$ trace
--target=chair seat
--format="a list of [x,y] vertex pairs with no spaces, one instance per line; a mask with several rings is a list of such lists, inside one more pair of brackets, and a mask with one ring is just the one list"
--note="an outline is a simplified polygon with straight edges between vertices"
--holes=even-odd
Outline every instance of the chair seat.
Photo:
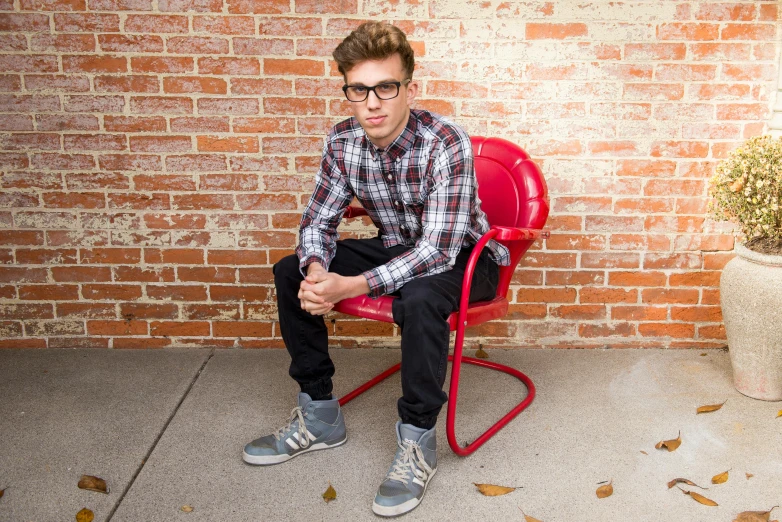
[[[372,320],[393,323],[392,304],[395,297],[384,296],[376,299],[364,295],[343,300],[334,307],[335,311]],[[509,307],[507,299],[503,297],[496,297],[492,300],[476,302],[469,305],[467,312],[467,326],[477,325],[506,315]],[[458,312],[454,312],[449,317],[448,321],[451,332],[458,328]]]

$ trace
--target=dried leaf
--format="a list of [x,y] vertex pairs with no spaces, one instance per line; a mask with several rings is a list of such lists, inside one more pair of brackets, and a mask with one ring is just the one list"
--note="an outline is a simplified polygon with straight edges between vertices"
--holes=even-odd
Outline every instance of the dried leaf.
[[700,353],[700,356],[707,356],[708,354],[704,352],[705,353]]
[[543,522],[531,516],[525,514],[523,510],[522,510],[520,506],[518,506],[518,508],[522,513],[525,519],[525,522]]
[[489,358],[489,354],[485,351],[483,349],[481,344],[476,352],[475,356],[478,358],[483,359],[487,359]]
[[681,436],[679,431],[679,435],[676,439],[666,440],[658,442],[655,446],[656,449],[662,449],[663,447],[670,452],[675,451],[681,444]]
[[754,476],[754,474],[750,473],[746,473],[746,476],[747,480],[748,480]]
[[188,505],[184,505],[181,507],[181,511],[188,513],[192,512],[194,509],[192,506]]
[[706,405],[698,407],[696,411],[696,414],[707,413],[713,412],[718,410],[728,401],[724,401],[724,402],[720,404]]
[[331,485],[329,481],[329,485],[327,489],[322,495],[323,499],[327,503],[331,501],[336,500],[337,496],[336,492],[332,485]]
[[739,514],[733,522],[769,522],[771,512],[778,506],[776,506],[767,511],[745,511]]
[[4,489],[0,489],[0,498],[2,498],[4,494],[4,492],[6,488],[2,488]]
[[90,509],[84,508],[78,512],[75,517],[77,522],[92,522],[94,519],[94,514]]
[[703,489],[707,489],[709,488],[704,488],[687,479],[681,478],[676,478],[667,483],[667,485],[669,489],[679,483],[684,483],[688,485],[697,487]]
[[84,475],[83,474],[78,483],[78,488],[108,494],[109,491],[105,481],[99,477]]
[[601,499],[611,496],[613,493],[612,481],[607,484],[599,487],[596,491],[597,497]]
[[680,489],[683,493],[690,496],[695,500],[700,503],[707,506],[718,506],[718,504],[712,500],[705,497],[695,492],[682,490]]
[[478,489],[480,493],[486,496],[499,496],[504,495],[516,490],[516,487],[508,487],[490,484],[485,484],[473,483]]
[[782,417],[782,410],[780,410],[777,415],[776,417],[778,417],[776,418]]
[[714,476],[711,480],[713,484],[721,484],[727,482],[727,481],[729,477],[729,470]]
[[641,453],[645,455],[649,455],[648,454],[646,451],[642,450],[640,450]]

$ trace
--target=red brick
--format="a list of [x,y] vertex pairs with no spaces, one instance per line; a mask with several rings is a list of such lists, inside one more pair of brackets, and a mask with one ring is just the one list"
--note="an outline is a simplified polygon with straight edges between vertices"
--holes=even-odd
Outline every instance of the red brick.
[[719,287],[720,276],[721,272],[717,271],[697,271],[695,272],[675,274],[671,274],[669,281],[670,286],[690,286],[702,288],[703,287]]
[[726,40],[763,40],[768,41],[774,39],[776,29],[775,24],[770,23],[764,24],[732,24],[728,23],[722,28],[721,35],[721,39]]
[[751,3],[707,3],[699,6],[695,13],[695,18],[699,20],[729,21],[751,21],[755,19],[756,15],[756,6]]
[[704,218],[695,216],[649,216],[646,219],[644,228],[648,231],[663,232],[687,232],[700,233],[703,229]]
[[[14,188],[27,189],[27,188],[54,189],[63,189],[62,176],[56,173],[42,173],[25,171],[17,173],[9,172],[0,174],[0,183],[4,189]],[[19,214],[16,215],[18,220]]]
[[[231,78],[231,94],[258,94],[269,95],[292,94],[292,88],[293,82],[288,80],[269,78]],[[301,95],[307,95],[307,92],[299,92],[299,81],[297,81],[297,93]]]
[[47,192],[43,194],[44,206],[51,208],[105,208],[105,198],[104,194],[96,192],[88,192],[84,193],[72,192]]
[[193,195],[173,195],[173,208],[180,210],[205,210],[209,209],[222,210],[234,210],[234,200],[232,195],[228,194],[195,194]]
[[662,272],[642,271],[644,272],[609,272],[609,279],[608,284],[611,286],[664,286],[667,279],[666,275]]
[[223,5],[223,0],[158,0],[158,9],[162,12],[175,12],[179,13],[188,12],[218,12],[222,11]]
[[768,4],[761,4],[759,11],[759,20],[764,21],[779,21],[779,6],[774,3],[770,3]]
[[64,137],[64,148],[67,150],[100,150],[104,151],[113,150],[127,150],[125,134],[106,134],[84,135],[72,135],[66,134]]
[[177,267],[177,276],[179,281],[184,282],[196,281],[198,282],[221,283],[232,283],[236,282],[236,269],[227,267]]
[[0,13],[0,31],[15,32],[30,32],[49,31],[49,16],[45,14],[32,14],[10,13]]
[[61,265],[68,264],[77,264],[77,251],[74,249],[45,249],[37,248],[31,249],[21,248],[17,248],[16,253],[17,263],[22,264],[57,264]]
[[202,32],[210,34],[227,34],[234,35],[255,34],[255,26],[253,18],[248,16],[230,16],[221,15],[217,16],[193,16],[193,28],[194,32],[198,33]]
[[124,111],[125,101],[123,96],[65,96],[64,108],[66,112],[93,112],[116,113],[120,113]]
[[199,190],[239,191],[255,191],[259,189],[258,176],[251,174],[216,174],[212,175],[201,175],[199,178]]
[[80,264],[138,264],[141,260],[141,250],[137,248],[98,248],[94,249],[82,249],[80,256]]
[[668,23],[657,26],[657,38],[661,40],[682,40],[686,41],[709,40],[716,40],[719,34],[719,24],[699,23]]
[[[244,230],[263,229],[268,228],[268,216],[263,214],[247,213],[239,213],[235,214],[227,213],[222,213],[209,216],[209,228],[225,229]],[[297,214],[300,220],[301,214]],[[298,227],[298,223],[294,226]],[[276,216],[281,214],[274,214]]]
[[639,60],[643,61],[656,60],[684,60],[686,53],[686,45],[683,43],[629,43],[624,46],[626,60]]
[[722,120],[764,120],[769,112],[769,107],[765,104],[717,104],[717,119]]
[[228,302],[234,301],[253,302],[263,302],[268,300],[270,293],[269,288],[262,286],[236,286],[210,285],[210,296],[213,301]]
[[[130,108],[132,113],[141,114],[151,114],[155,115],[164,114],[192,114],[193,110],[193,103],[192,99],[183,97],[139,97],[133,96],[130,101]],[[147,137],[151,139],[155,137]]]
[[581,304],[594,303],[637,303],[638,290],[634,289],[606,288],[588,287],[580,288],[579,295]]
[[142,296],[141,287],[137,285],[104,284],[102,285],[83,285],[82,290],[82,295],[84,299],[91,300],[104,300],[115,301],[140,299]]
[[148,323],[145,321],[118,321],[96,320],[87,320],[87,330],[89,335],[148,335]]
[[134,35],[112,34],[101,34],[97,36],[99,45],[103,51],[116,52],[136,52],[140,53],[147,52],[163,52],[163,40],[160,36],[154,35]]
[[291,134],[295,132],[295,120],[292,118],[266,117],[258,117],[256,118],[234,118],[233,123],[233,131],[239,133],[268,134]]
[[627,305],[625,306],[613,306],[611,310],[611,319],[617,321],[665,321],[667,318],[667,307],[641,306],[633,306]]
[[24,320],[25,319],[50,319],[54,318],[53,309],[53,304],[15,304],[11,303],[0,306],[0,319]]
[[215,58],[203,57],[198,59],[198,71],[202,74],[227,75],[260,75],[260,62],[258,58],[247,58],[225,57]]
[[130,184],[128,176],[120,173],[100,172],[102,173],[74,174],[66,174],[66,181],[70,190],[86,190],[115,189],[126,190],[130,188]]
[[146,228],[153,229],[201,229],[205,228],[206,222],[206,216],[202,214],[170,214],[168,213],[162,214],[146,213],[143,218]]
[[777,72],[775,66],[771,64],[724,64],[721,78],[727,80],[750,81],[758,82],[761,81],[774,81]]
[[266,58],[264,61],[264,74],[271,75],[319,76],[323,76],[325,71],[323,62],[319,60],[305,59],[280,59]]
[[316,38],[301,38],[297,40],[296,47],[296,55],[300,56],[319,57],[331,57],[331,53],[342,40],[337,38],[332,39]]
[[[96,42],[94,34],[34,34],[31,38],[31,50],[36,51],[53,52],[93,52],[96,48]],[[47,33],[48,31],[48,22],[47,24]]]
[[170,156],[166,157],[166,167],[170,172],[183,171],[217,171],[226,170],[226,157],[222,155],[214,154],[208,155],[192,155]]
[[303,98],[278,98],[271,97],[263,99],[264,113],[269,114],[284,114],[301,116],[311,114],[319,115],[325,113],[325,101],[321,99]]
[[642,293],[642,300],[644,303],[659,304],[698,304],[698,289],[644,289]]
[[606,307],[603,305],[562,305],[558,306],[552,307],[551,316],[571,320],[576,320],[580,319],[585,320],[600,320],[606,318]]
[[712,326],[698,326],[698,337],[702,339],[727,339],[724,325],[716,325]]
[[640,323],[638,326],[638,330],[639,334],[645,337],[664,337],[687,338],[693,338],[695,331],[694,325],[690,324],[653,323]]
[[[120,32],[120,19],[118,14],[75,13],[73,14],[54,14],[55,30],[58,32],[76,32],[99,33],[115,33]],[[48,32],[48,22],[46,29]]]
[[206,287],[202,285],[147,285],[147,296],[151,299],[155,299],[177,301],[205,301],[207,297],[206,291]]
[[660,83],[625,83],[623,87],[624,91],[623,98],[628,99],[653,100],[681,100],[684,95],[684,84]]
[[144,319],[175,319],[178,314],[178,306],[175,304],[159,304],[137,303],[122,303],[120,307],[120,314],[125,320]]
[[152,338],[148,337],[138,338],[129,337],[127,338],[115,338],[111,339],[113,348],[118,349],[147,349],[164,348],[171,345],[172,341],[167,338]]
[[17,92],[21,91],[21,75],[4,75],[0,74],[0,92]]
[[120,282],[126,281],[143,282],[173,282],[175,279],[174,269],[165,267],[161,268],[144,268],[132,266],[120,266],[113,268],[114,276],[114,280]]
[[671,319],[675,321],[700,322],[722,322],[723,320],[720,306],[699,306],[695,307],[671,307]]
[[617,336],[626,337],[634,336],[636,332],[635,325],[624,322],[619,323],[585,324],[579,324],[578,329],[578,336],[585,338],[613,337]]
[[267,322],[235,321],[213,321],[214,337],[270,337],[272,332],[271,323]]
[[517,292],[515,301],[519,303],[529,302],[536,303],[573,303],[576,299],[576,290],[573,288],[548,288],[544,289],[530,288],[522,288]]
[[172,37],[167,39],[167,52],[173,54],[227,54],[229,51],[229,42],[226,38],[208,37],[197,37],[183,36],[181,37]]
[[129,138],[130,142],[130,150],[134,152],[189,152],[192,148],[192,139],[188,136],[176,136],[168,135],[166,136],[132,136]]
[[709,64],[661,64],[656,67],[656,79],[663,81],[667,80],[672,81],[712,81],[716,79],[717,66]]
[[264,15],[290,13],[290,2],[287,0],[227,0],[228,6],[228,12],[234,14],[260,14]]
[[109,208],[137,209],[154,210],[170,209],[169,194],[164,194],[157,193],[153,194],[137,193],[119,193],[111,194],[108,194],[108,204]]
[[16,339],[0,340],[0,349],[5,348],[13,349],[32,348],[46,348],[47,344],[46,339],[28,338]]
[[152,93],[158,93],[160,89],[158,78],[151,76],[147,76],[132,75],[119,77],[113,76],[99,76],[95,77],[95,87],[96,91],[111,92],[129,92]]
[[[93,115],[80,114],[72,115],[39,115],[36,115],[36,122],[38,130],[47,131],[80,130],[98,130],[100,127],[99,122],[97,117]],[[106,130],[112,130],[107,128]]]
[[146,117],[116,116],[106,115],[104,118],[104,124],[106,131],[113,132],[164,132],[166,129],[166,122],[164,117]]
[[50,337],[48,339],[48,347],[54,349],[80,349],[84,348],[91,349],[104,349],[109,347],[109,339],[105,338],[68,337]]
[[34,130],[33,121],[32,116],[20,115],[4,115],[2,119],[0,119],[0,131],[30,131]]
[[694,60],[711,60],[727,62],[732,61],[746,61],[750,59],[751,45],[749,44],[719,43],[704,43],[700,44],[693,44],[691,47]]
[[10,134],[0,135],[0,149],[11,150],[60,150],[60,140],[58,134],[50,133],[21,133],[19,134]]
[[701,267],[701,259],[700,254],[684,253],[673,253],[669,254],[657,253],[646,253],[644,257],[643,267],[646,269],[696,269]]
[[127,59],[124,57],[109,55],[75,55],[71,56],[62,56],[63,66],[64,72],[125,72],[128,70],[127,63]]
[[179,117],[177,118],[171,118],[171,130],[175,132],[229,132],[230,126],[228,117]]
[[548,240],[547,244],[548,250],[604,250],[606,245],[606,237],[602,235],[566,234],[555,234]]
[[238,137],[202,136],[197,136],[197,149],[201,152],[225,152],[254,153],[259,152],[259,146],[257,137],[252,136]]
[[264,137],[262,140],[262,146],[265,154],[276,154],[307,153],[311,154],[322,150],[322,139],[311,137],[290,137],[292,138],[282,137],[278,138],[274,137]]
[[[230,166],[232,171],[249,172],[280,172],[288,170],[288,158],[263,155],[265,156],[235,156],[230,158]],[[316,171],[320,162],[319,156],[316,160],[314,156],[309,159],[315,159],[315,165],[312,170]],[[299,158],[295,160],[297,169],[306,167],[298,162]]]
[[152,11],[152,0],[88,0],[89,9],[92,11]]
[[27,40],[23,34],[0,34],[0,51],[24,51],[28,50]]
[[[254,38],[242,37],[233,38],[234,53],[238,55],[251,55],[266,56],[273,55],[277,56],[284,55],[294,55],[294,47],[293,40],[287,39]],[[329,51],[328,56],[331,56]]]
[[45,55],[12,55],[0,55],[0,71],[7,72],[32,72],[36,73],[49,72],[58,72],[57,57]]
[[183,308],[183,317],[193,320],[221,319],[226,320],[230,319],[237,320],[240,318],[240,311],[238,305],[202,304],[204,305],[185,305]]
[[109,242],[109,232],[100,230],[82,230],[78,231],[46,231],[47,244],[54,246],[60,246],[77,247],[85,245],[94,246],[106,246]]
[[0,95],[0,111],[5,112],[41,112],[60,111],[59,97],[55,96],[34,95]]
[[104,282],[111,281],[111,271],[109,267],[91,267],[82,266],[78,267],[52,267],[51,272],[54,280],[60,282]]
[[209,336],[210,332],[210,324],[207,322],[193,322],[153,321],[149,323],[150,329],[150,335],[157,336]]
[[357,0],[295,0],[295,13],[318,14],[334,14],[343,15],[356,14],[358,10]]
[[254,194],[250,195],[237,195],[236,198],[239,209],[244,210],[251,210],[255,211],[268,210],[292,210],[298,207],[295,196],[284,194],[275,195],[273,194]]
[[171,93],[190,93],[194,92],[198,93],[221,94],[227,93],[227,84],[224,80],[217,78],[191,77],[166,77],[163,81],[164,92]]
[[0,266],[0,282],[9,283],[43,283],[47,282],[47,271],[43,268],[17,267],[10,267]]
[[290,232],[240,232],[240,237],[237,245],[242,248],[261,248],[265,247],[272,248],[294,248],[296,244],[296,240],[297,234]]
[[101,169],[124,171],[162,171],[162,162],[160,156],[148,155],[127,154],[129,155],[103,155],[99,157],[99,164]]
[[[125,32],[148,34],[151,33],[188,33],[188,16],[160,15],[144,15],[130,14],[125,21]],[[119,31],[110,31],[114,33]]]
[[707,157],[708,153],[708,144],[701,141],[654,141],[652,144],[651,156],[656,157],[694,158],[702,157]]
[[131,57],[130,63],[132,71],[137,72],[172,73],[180,73],[193,72],[195,69],[195,62],[193,57],[144,57]]
[[198,249],[147,249],[145,255],[145,263],[152,263],[181,264],[193,264],[204,265],[204,250]]
[[113,304],[72,303],[57,303],[56,305],[58,318],[114,318],[116,314]]

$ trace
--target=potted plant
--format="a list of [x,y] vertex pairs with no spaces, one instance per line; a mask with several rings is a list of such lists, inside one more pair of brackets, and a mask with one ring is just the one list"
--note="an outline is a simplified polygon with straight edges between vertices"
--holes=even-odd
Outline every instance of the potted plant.
[[776,139],[769,136],[758,136],[748,140],[721,162],[710,182],[710,192],[713,198],[709,210],[716,219],[727,219],[737,224],[740,237],[735,246],[736,256],[724,268],[720,282],[721,305],[736,389],[744,395],[765,400],[782,400],[782,138]]

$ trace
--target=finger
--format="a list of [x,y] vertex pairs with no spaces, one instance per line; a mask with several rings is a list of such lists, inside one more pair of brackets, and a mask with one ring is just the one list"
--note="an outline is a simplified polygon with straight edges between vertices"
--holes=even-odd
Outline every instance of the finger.
[[317,305],[321,305],[326,302],[324,298],[310,291],[303,291],[301,299],[311,302]]

